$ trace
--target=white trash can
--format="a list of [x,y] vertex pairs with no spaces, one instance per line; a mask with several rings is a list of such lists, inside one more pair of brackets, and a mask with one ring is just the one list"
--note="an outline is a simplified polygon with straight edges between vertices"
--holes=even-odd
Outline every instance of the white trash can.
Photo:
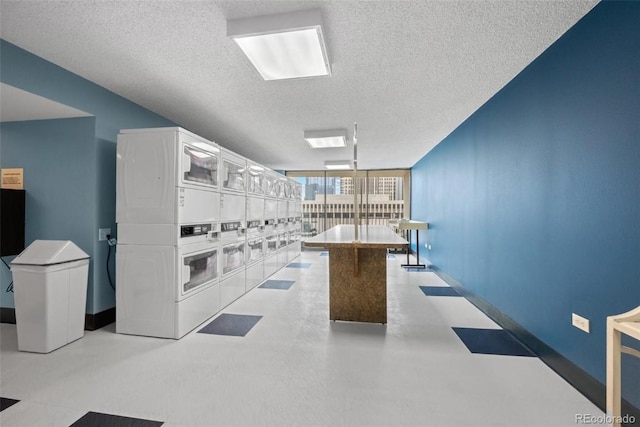
[[89,256],[71,241],[43,240],[36,240],[11,262],[11,269],[14,283],[16,322],[19,351],[48,353],[82,337],[84,332]]

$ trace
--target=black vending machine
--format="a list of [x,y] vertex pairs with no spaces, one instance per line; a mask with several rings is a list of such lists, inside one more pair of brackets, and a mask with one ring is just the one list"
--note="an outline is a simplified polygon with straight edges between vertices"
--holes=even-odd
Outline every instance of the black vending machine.
[[0,206],[0,257],[16,255],[23,251],[25,240],[25,190],[7,189],[1,189]]

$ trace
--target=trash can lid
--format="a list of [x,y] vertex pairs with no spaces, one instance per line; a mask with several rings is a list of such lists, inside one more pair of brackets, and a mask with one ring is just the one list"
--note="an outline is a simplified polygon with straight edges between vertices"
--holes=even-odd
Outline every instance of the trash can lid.
[[89,256],[70,240],[35,240],[14,259],[10,264],[27,265],[48,265],[64,263],[89,258]]

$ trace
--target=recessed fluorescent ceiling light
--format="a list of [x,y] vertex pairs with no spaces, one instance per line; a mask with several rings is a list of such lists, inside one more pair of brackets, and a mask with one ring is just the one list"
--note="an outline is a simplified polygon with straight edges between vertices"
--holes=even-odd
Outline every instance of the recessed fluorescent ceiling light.
[[227,36],[232,38],[244,52],[264,80],[274,80],[311,77],[330,76],[331,72],[323,36],[320,9],[313,9],[283,14],[261,16],[227,21]]
[[346,130],[323,130],[321,131],[304,131],[304,138],[311,148],[327,148],[346,147]]
[[347,160],[344,160],[340,161],[325,161],[325,168],[329,170],[347,170],[351,169],[351,162]]

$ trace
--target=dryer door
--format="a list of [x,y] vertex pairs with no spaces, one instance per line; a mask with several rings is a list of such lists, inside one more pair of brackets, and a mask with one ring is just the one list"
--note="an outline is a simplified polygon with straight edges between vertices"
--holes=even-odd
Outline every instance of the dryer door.
[[250,164],[252,165],[248,165],[247,172],[247,191],[252,194],[264,195],[264,168],[260,166]]
[[276,177],[267,175],[265,178],[265,195],[269,197],[277,197],[278,192],[277,187],[277,179]]
[[222,181],[222,189],[238,192],[245,192],[245,165],[230,159],[224,159],[222,169],[223,174]]
[[210,248],[199,252],[183,253],[181,256],[181,277],[179,294],[178,299],[180,300],[197,290],[205,287],[218,277],[218,248]]
[[218,176],[219,154],[213,146],[208,146],[204,143],[196,144],[188,144],[183,142],[181,149],[181,169],[180,173],[181,185],[193,185],[214,190],[218,190]]

